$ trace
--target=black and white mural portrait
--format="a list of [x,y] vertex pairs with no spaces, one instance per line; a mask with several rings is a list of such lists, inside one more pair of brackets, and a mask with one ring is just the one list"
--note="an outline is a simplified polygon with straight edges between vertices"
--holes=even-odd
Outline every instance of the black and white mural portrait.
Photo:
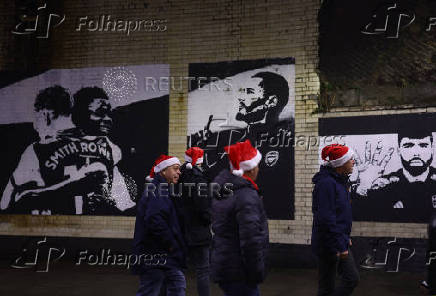
[[344,144],[351,147],[356,153],[355,159],[356,163],[353,173],[350,177],[353,201],[353,215],[355,220],[364,221],[403,222],[428,223],[432,213],[436,210],[436,162],[435,157],[436,113],[424,113],[422,114],[410,114],[375,116],[332,118],[320,119],[320,149],[329,144],[334,143]]
[[259,166],[260,170],[257,182],[262,193],[267,214],[270,219],[294,219],[294,155],[293,146],[294,124],[294,89],[295,71],[293,58],[282,58],[212,63],[190,64],[189,75],[191,79],[188,106],[188,146],[199,146],[205,150],[203,166],[211,178],[215,176],[224,168],[228,168],[228,160],[223,147],[249,138],[252,143],[262,154],[263,158]]
[[0,134],[4,140],[1,150],[0,187],[1,192],[0,213],[9,213],[47,215],[74,215],[78,214],[93,215],[134,215],[138,194],[142,189],[146,174],[156,156],[168,150],[168,89],[159,89],[147,86],[146,79],[156,81],[169,75],[169,65],[145,65],[140,66],[84,68],[80,69],[54,69],[29,77],[1,80],[0,97]]

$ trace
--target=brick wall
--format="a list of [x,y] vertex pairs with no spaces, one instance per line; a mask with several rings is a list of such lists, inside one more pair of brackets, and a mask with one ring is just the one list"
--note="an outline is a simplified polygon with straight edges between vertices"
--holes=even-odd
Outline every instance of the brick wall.
[[[85,67],[153,64],[169,64],[171,77],[187,77],[189,63],[284,57],[294,57],[296,61],[295,102],[295,136],[318,137],[318,115],[311,114],[316,108],[320,85],[317,73],[318,57],[318,30],[317,15],[320,5],[319,1],[284,0],[258,1],[212,0],[206,1],[139,1],[101,0],[97,1],[66,1],[60,9],[66,16],[66,22],[52,31],[49,39],[37,39],[31,36],[17,36],[9,33],[15,22],[13,1],[0,3],[0,69],[15,71],[20,68],[30,72],[46,68],[80,68]],[[133,235],[134,217],[45,216],[0,215],[0,235],[35,235],[129,238]],[[269,221],[271,242],[278,243],[309,244],[312,220],[311,207],[311,178],[318,169],[317,147],[306,148],[301,146],[295,146],[295,221],[273,220]],[[134,32],[129,35],[117,32],[94,32],[76,31],[79,17],[97,17],[103,14],[122,19],[156,19],[167,20],[166,32]],[[188,86],[186,81],[181,91],[176,85],[170,92],[169,152],[182,158],[186,143]],[[425,229],[420,225],[401,225],[365,223],[355,223],[355,235],[368,236],[384,236],[425,237]],[[323,116],[346,116],[363,113],[358,110],[352,111],[345,109]],[[374,111],[375,115],[384,111]]]

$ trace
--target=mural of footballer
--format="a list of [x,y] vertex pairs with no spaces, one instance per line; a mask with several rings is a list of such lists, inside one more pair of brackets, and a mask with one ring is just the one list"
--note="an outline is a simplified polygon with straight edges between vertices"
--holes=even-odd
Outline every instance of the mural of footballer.
[[[218,169],[214,168],[215,164],[224,158],[225,154],[222,150],[224,146],[234,144],[235,142],[242,141],[248,138],[264,154],[271,150],[278,150],[270,147],[280,147],[279,142],[290,145],[291,137],[290,129],[293,124],[293,119],[289,120],[279,121],[279,116],[288,102],[289,98],[289,89],[288,84],[284,77],[278,74],[271,72],[259,72],[251,77],[247,84],[239,88],[237,93],[238,107],[238,111],[236,114],[236,120],[246,123],[246,129],[234,129],[212,133],[209,128],[211,123],[214,119],[212,114],[209,117],[209,121],[203,130],[191,135],[189,140],[191,145],[200,147],[205,150],[205,165],[207,169],[212,169],[216,175]],[[267,151],[263,151],[267,147],[271,148]],[[272,145],[275,141],[277,145]]]
[[[284,76],[270,71],[261,71],[249,76],[240,86],[235,93],[238,108],[235,114],[235,121],[245,123],[245,128],[235,128],[212,132],[209,125],[214,121],[213,114],[209,115],[209,120],[204,129],[189,136],[188,145],[201,147],[204,151],[204,161],[203,165],[208,175],[212,178],[228,165],[223,147],[249,139],[253,144],[265,157],[259,165],[261,169],[258,178],[258,183],[265,198],[265,206],[269,215],[275,215],[279,218],[290,218],[293,213],[291,200],[277,202],[274,198],[287,197],[292,195],[293,165],[293,149],[292,144],[294,125],[294,119],[290,113],[288,118],[280,119],[279,117],[288,103],[290,90],[288,83]],[[281,187],[280,194],[277,194],[276,183],[287,184]]]
[[[111,109],[109,99],[103,89],[96,87],[86,87],[79,90],[74,96],[74,104],[71,104],[71,99],[66,89],[59,86],[54,86],[43,90],[38,94],[34,107],[37,116],[34,125],[40,136],[40,141],[32,144],[25,150],[3,193],[0,205],[2,210],[8,209],[12,212],[40,214],[71,214],[114,215],[119,214],[135,205],[128,195],[111,195],[114,185],[124,187],[116,192],[128,192],[124,181],[116,165],[121,160],[121,149],[109,140],[108,135],[112,128]],[[71,118],[75,126],[66,124],[57,124],[57,129],[52,128],[58,121],[65,122],[65,118]],[[47,133],[41,136],[43,130],[56,130],[56,132]]]
[[422,127],[418,129],[413,125],[400,127],[398,134],[398,155],[401,162],[401,168],[391,173],[385,173],[385,168],[390,161],[395,149],[390,147],[385,155],[380,154],[383,147],[380,141],[372,154],[370,142],[366,143],[364,158],[356,157],[358,176],[355,191],[358,198],[354,200],[356,210],[355,217],[360,220],[395,222],[407,222],[426,223],[436,209],[436,169],[430,165],[433,161],[434,149],[432,132]]

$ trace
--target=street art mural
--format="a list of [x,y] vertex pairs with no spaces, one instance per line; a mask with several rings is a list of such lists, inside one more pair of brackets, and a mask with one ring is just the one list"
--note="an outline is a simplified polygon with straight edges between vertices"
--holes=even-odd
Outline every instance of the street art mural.
[[[435,121],[436,123],[436,113],[422,113],[375,116],[366,116],[331,118],[323,118],[319,120],[320,150],[325,146],[334,143],[344,144],[351,147],[355,152],[355,167],[350,179],[350,188],[352,199],[354,221],[390,222],[401,223],[422,223],[425,228],[436,211],[436,174],[435,147],[434,142],[436,134]],[[361,268],[369,270],[383,270],[387,272],[411,271],[420,273],[436,262],[434,247],[429,247],[426,239],[386,237],[353,237],[353,249],[355,257]]]
[[188,146],[199,146],[205,150],[203,166],[212,179],[221,170],[228,167],[228,160],[224,151],[223,147],[249,138],[252,143],[262,153],[263,158],[259,166],[260,170],[257,182],[263,195],[266,212],[270,219],[294,219],[294,154],[293,145],[294,123],[294,89],[295,71],[293,58],[283,58],[212,63],[189,64],[189,75],[191,79],[188,103]]
[[[5,141],[1,148],[0,188],[1,192],[0,213],[8,213],[50,215],[56,214],[73,215],[79,214],[94,215],[134,215],[138,194],[142,189],[145,177],[155,157],[168,149],[168,89],[147,88],[144,80],[152,78],[156,81],[169,75],[169,65],[145,65],[141,66],[88,68],[78,69],[52,69],[31,77],[21,78],[15,81],[2,81],[0,92],[0,102],[2,113],[0,117],[0,134]],[[153,138],[153,146],[148,142]]]
[[320,149],[334,142],[352,147],[355,152],[356,167],[350,177],[353,207],[353,219],[359,221],[401,222],[428,223],[432,213],[436,210],[436,161],[434,157],[435,151],[434,147],[436,114],[432,113],[412,114],[332,118],[320,119]]

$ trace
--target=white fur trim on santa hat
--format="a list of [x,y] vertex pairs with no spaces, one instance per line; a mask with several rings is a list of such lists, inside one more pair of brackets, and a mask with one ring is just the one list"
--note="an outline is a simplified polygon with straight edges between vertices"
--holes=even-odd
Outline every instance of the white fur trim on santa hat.
[[241,176],[243,175],[243,171],[242,169],[236,170],[233,166],[231,162],[229,162],[230,166],[230,169],[232,173],[233,174],[237,176]]
[[246,171],[250,170],[257,166],[261,160],[262,159],[262,155],[256,148],[257,154],[256,152],[256,156],[251,159],[243,161],[242,160],[239,164],[241,170]]
[[233,174],[237,176],[242,176],[244,172],[252,169],[258,165],[262,157],[262,155],[256,148],[257,154],[256,152],[256,156],[249,160],[243,161],[239,163],[240,169],[238,170],[234,169],[234,168],[231,162],[230,161],[230,165],[232,173]]
[[[192,158],[189,156],[185,154],[184,158],[185,160],[186,161],[192,163]],[[197,159],[196,164],[202,164],[203,162],[203,157],[201,157]]]
[[155,165],[154,170],[155,173],[157,173],[161,171],[170,166],[177,164],[181,165],[180,160],[176,157],[172,157],[170,158],[160,162],[159,164]]
[[345,154],[341,157],[337,159],[328,161],[324,164],[335,168],[338,167],[339,167],[343,165],[353,157],[354,153],[352,149],[350,148],[349,148],[346,154]]
[[151,182],[152,182],[154,178],[152,178],[149,174],[146,178],[146,181]]
[[188,169],[192,169],[192,164],[189,162],[187,162],[186,167]]

